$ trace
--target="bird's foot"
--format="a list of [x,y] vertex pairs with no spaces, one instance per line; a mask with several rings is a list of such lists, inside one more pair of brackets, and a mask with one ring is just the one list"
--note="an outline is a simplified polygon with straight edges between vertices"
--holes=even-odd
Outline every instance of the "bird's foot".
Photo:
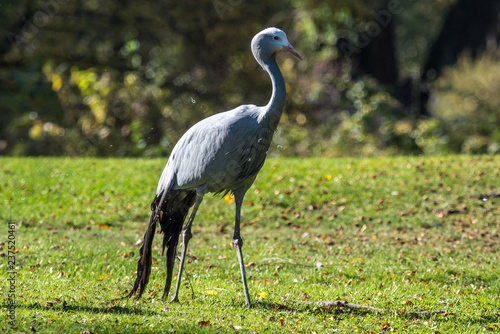
[[180,302],[177,296],[175,296],[171,299],[170,303],[180,303]]

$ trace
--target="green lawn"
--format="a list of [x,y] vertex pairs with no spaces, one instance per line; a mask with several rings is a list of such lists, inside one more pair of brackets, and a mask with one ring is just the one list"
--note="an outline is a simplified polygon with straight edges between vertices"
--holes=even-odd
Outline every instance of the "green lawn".
[[[499,332],[500,288],[499,265],[500,197],[500,156],[456,156],[440,158],[407,157],[375,159],[288,159],[268,160],[248,194],[242,212],[242,234],[249,287],[254,306],[250,311],[245,308],[236,254],[231,247],[234,204],[219,197],[206,196],[194,223],[186,268],[180,293],[181,304],[161,303],[165,277],[165,262],[160,251],[161,235],[155,239],[153,271],[148,289],[140,300],[112,301],[126,293],[133,284],[139,247],[149,216],[149,206],[166,159],[96,159],[0,158],[0,197],[2,226],[0,237],[1,315],[0,332],[72,333],[201,332],[307,332],[376,333],[381,331],[443,333]],[[15,254],[15,326],[8,324],[9,265],[9,236],[14,236],[17,250]],[[399,312],[373,312],[317,306],[313,302],[342,300]],[[440,311],[444,313],[418,317],[411,316],[404,311]],[[14,223],[16,228],[9,233],[9,223]]]

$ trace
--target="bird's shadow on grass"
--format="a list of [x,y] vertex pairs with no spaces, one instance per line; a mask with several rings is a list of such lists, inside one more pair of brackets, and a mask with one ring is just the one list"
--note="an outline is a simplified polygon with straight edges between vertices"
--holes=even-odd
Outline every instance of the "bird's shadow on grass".
[[[430,319],[443,322],[452,321],[458,323],[476,323],[485,325],[498,322],[500,318],[500,313],[492,313],[479,316],[475,315],[467,316],[463,314],[458,314],[446,312],[441,312],[417,314],[409,312],[394,312],[394,310],[385,310],[385,311],[333,306],[321,306],[310,303],[290,303],[286,304],[272,303],[261,301],[256,301],[248,312],[257,309],[264,310],[271,313],[274,312],[307,312],[316,316],[324,316],[329,315],[339,320],[347,316],[388,315],[401,317],[409,319]],[[18,304],[17,307],[32,310],[48,310],[66,312],[84,312],[94,314],[136,315],[164,315],[163,311],[157,312],[153,310],[144,310],[143,305],[133,306],[126,305],[120,306],[113,303],[108,303],[105,305],[75,305],[59,303],[51,307],[45,306],[39,303],[33,303],[29,304]],[[241,305],[242,311],[247,309]]]
[[105,314],[128,315],[160,315],[164,313],[159,313],[152,310],[144,310],[144,306],[143,308],[142,305],[136,306],[128,306],[130,305],[121,306],[114,304],[109,303],[106,305],[91,305],[69,304],[65,304],[59,303],[55,305],[49,307],[43,305],[39,303],[33,303],[29,304],[18,304],[17,307],[20,308],[24,308],[30,310],[46,310],[66,312],[84,312],[94,314]]
[[462,314],[458,314],[438,311],[418,314],[418,312],[409,312],[402,311],[396,312],[393,310],[375,310],[356,308],[333,306],[320,306],[313,303],[285,304],[270,303],[263,301],[254,302],[253,308],[261,309],[269,311],[307,312],[317,316],[322,316],[329,315],[340,320],[347,316],[387,315],[396,316],[409,319],[431,319],[435,321],[440,321],[444,322],[451,321],[459,323],[466,323],[489,324],[498,322],[500,318],[500,313],[492,313],[479,316],[475,315],[466,316]]

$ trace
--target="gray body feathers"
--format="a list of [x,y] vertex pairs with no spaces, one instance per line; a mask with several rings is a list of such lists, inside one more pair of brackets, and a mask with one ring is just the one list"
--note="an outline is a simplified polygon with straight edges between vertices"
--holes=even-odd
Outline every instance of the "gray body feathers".
[[191,127],[181,138],[174,148],[160,179],[157,190],[157,195],[166,189],[197,189],[203,192],[212,192],[217,193],[236,189],[247,183],[251,184],[264,163],[279,118],[271,123],[262,113],[264,107],[258,107],[254,105],[244,105],[232,110],[214,115],[203,120]]

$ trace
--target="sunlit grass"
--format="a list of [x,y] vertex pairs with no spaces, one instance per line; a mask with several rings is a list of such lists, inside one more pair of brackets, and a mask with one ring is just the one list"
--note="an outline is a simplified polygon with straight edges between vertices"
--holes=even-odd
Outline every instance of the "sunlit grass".
[[[156,237],[153,270],[148,289],[141,300],[113,301],[132,287],[138,254],[157,180],[166,160],[7,158],[0,160],[1,221],[15,223],[17,249],[16,326],[13,330],[5,320],[0,325],[1,332],[77,332],[121,333],[178,331],[189,332],[281,331],[367,333],[393,330],[412,332],[479,332],[498,329],[500,303],[499,262],[500,198],[493,196],[500,193],[499,157],[464,157],[441,158],[340,159],[297,159],[269,160],[246,197],[243,212],[242,234],[249,286],[254,308],[246,311],[235,252],[231,247],[234,204],[230,198],[206,196],[194,223],[187,264],[180,295],[181,304],[161,304],[165,274],[165,261],[160,252],[161,234]],[[445,313],[418,318],[399,313],[364,312],[315,306],[313,302],[342,299],[359,304],[402,311],[441,311]],[[7,248],[5,243],[0,251],[1,280],[6,282]],[[7,284],[1,284],[2,304],[5,311],[7,300]],[[7,242],[7,228],[3,228],[0,242]],[[475,195],[490,195],[480,201]]]

